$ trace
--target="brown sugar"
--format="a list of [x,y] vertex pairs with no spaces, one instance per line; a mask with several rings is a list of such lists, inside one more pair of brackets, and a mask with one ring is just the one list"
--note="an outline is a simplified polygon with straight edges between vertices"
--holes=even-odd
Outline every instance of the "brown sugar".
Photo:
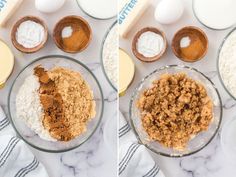
[[167,147],[182,150],[186,147],[188,142],[198,133],[207,130],[213,118],[213,104],[211,100],[207,94],[207,92],[203,85],[195,81],[188,77],[183,73],[176,74],[165,74],[161,76],[161,78],[153,82],[153,86],[145,90],[142,94],[137,103],[137,107],[139,108],[141,115],[142,126],[149,136],[151,140],[160,142],[163,145]]
[[39,66],[35,68],[35,75],[38,76],[40,83],[40,87],[39,92],[40,96],[40,100],[44,110],[43,125],[49,132],[52,137],[58,140],[63,141],[68,141],[80,135],[85,132],[87,127],[87,123],[95,116],[95,103],[93,99],[93,94],[85,80],[83,80],[82,76],[77,72],[62,68],[55,68],[49,71],[45,71],[45,69]]

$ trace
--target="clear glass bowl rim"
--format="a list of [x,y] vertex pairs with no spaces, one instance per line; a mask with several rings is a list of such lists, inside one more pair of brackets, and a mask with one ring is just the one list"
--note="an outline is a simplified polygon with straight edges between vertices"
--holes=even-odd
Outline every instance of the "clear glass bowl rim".
[[228,89],[225,85],[220,73],[219,64],[220,59],[220,55],[222,48],[224,45],[229,36],[235,31],[236,31],[236,27],[232,29],[224,38],[218,50],[217,57],[217,72],[219,79],[221,83],[221,84],[228,94],[235,100],[236,100],[236,97],[234,96],[233,95]]
[[[69,151],[77,148],[89,140],[96,131],[100,124],[103,116],[104,108],[104,98],[101,86],[98,81],[98,80],[92,72],[86,65],[79,61],[71,57],[66,56],[62,55],[46,55],[48,56],[43,56],[38,58],[34,60],[28,64],[18,73],[13,82],[10,88],[10,90],[8,96],[8,111],[9,119],[13,128],[19,137],[26,143],[32,147],[38,150],[50,153],[60,153]],[[50,150],[42,148],[40,148],[37,146],[29,142],[20,134],[15,125],[11,115],[10,108],[10,99],[13,87],[16,81],[22,72],[26,69],[31,65],[36,62],[48,58],[62,58],[70,60],[79,64],[80,65],[89,72],[96,82],[98,86],[101,96],[101,114],[99,118],[98,122],[95,128],[88,137],[88,138],[79,144],[73,147],[64,149],[62,150]]]
[[117,88],[113,85],[108,76],[105,70],[103,59],[103,51],[105,42],[108,35],[112,28],[116,25],[118,21],[116,19],[116,21],[112,23],[112,24],[107,31],[103,39],[100,51],[100,55],[102,66],[102,70],[107,80],[111,86],[116,92],[117,90]]

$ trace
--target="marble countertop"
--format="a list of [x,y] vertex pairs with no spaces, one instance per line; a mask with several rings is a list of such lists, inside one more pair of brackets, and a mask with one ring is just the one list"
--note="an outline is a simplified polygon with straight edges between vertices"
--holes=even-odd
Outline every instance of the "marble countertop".
[[[116,116],[117,100],[116,92],[111,87],[107,81],[102,71],[100,61],[100,49],[103,38],[107,30],[116,19],[106,20],[96,20],[84,14],[79,8],[75,0],[67,0],[61,11],[51,14],[43,14],[37,11],[34,7],[34,1],[30,0],[24,0],[24,2],[8,22],[5,28],[0,29],[0,38],[4,40],[11,48],[15,56],[15,66],[14,71],[7,83],[5,88],[0,91],[0,105],[3,105],[6,109],[7,101],[7,97],[10,86],[17,73],[26,65],[35,59],[42,56],[56,54],[71,56],[86,64],[93,72],[96,76],[101,84],[105,99],[105,110],[102,122],[93,136],[85,144],[74,150],[69,152],[57,154],[52,154],[39,151],[31,148],[33,152],[41,162],[45,165],[50,177],[95,177],[99,176],[106,177],[115,177],[117,173],[117,166],[115,157],[104,142],[103,135],[103,130],[104,124],[108,118]],[[51,35],[54,25],[63,17],[68,15],[79,15],[85,18],[90,24],[93,30],[93,40],[86,50],[79,54],[68,54],[59,50],[54,43]],[[11,43],[10,36],[11,29],[14,23],[21,17],[26,15],[31,15],[38,16],[45,21],[48,26],[50,35],[49,40],[44,48],[35,54],[23,54],[16,50]]]
[[[158,1],[159,0],[153,0],[153,5],[145,13],[139,21],[139,23],[134,26],[130,32],[128,38],[120,40],[120,46],[127,51],[135,63],[136,67],[136,74],[133,82],[131,86],[127,91],[125,96],[120,98],[120,110],[128,119],[128,108],[131,95],[141,79],[152,71],[162,66],[173,64],[184,64],[196,68],[204,73],[214,82],[220,93],[223,103],[223,121],[221,127],[229,119],[233,117],[236,110],[236,102],[226,93],[219,80],[217,73],[216,61],[218,49],[223,39],[231,29],[223,31],[214,31],[207,28],[200,24],[194,16],[192,9],[192,1],[188,0],[184,0],[185,4],[185,11],[181,19],[176,23],[172,25],[159,25],[154,19],[154,8]],[[204,59],[195,63],[185,63],[176,58],[169,47],[167,53],[160,60],[150,64],[141,62],[135,58],[131,51],[131,44],[134,34],[143,27],[150,26],[154,26],[163,30],[166,34],[169,46],[176,30],[189,25],[194,25],[203,29],[206,33],[209,39],[209,51]],[[220,130],[211,143],[201,151],[193,155],[182,158],[169,158],[157,155],[150,152],[163,171],[166,177],[220,177],[224,176],[231,177],[235,177],[235,165],[231,164],[230,160],[227,159],[223,153],[220,143]]]

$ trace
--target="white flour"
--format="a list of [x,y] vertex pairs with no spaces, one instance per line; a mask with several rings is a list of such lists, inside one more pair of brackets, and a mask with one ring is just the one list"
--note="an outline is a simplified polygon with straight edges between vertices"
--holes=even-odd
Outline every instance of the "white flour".
[[220,53],[219,60],[219,66],[220,74],[225,85],[233,96],[236,97],[236,31],[234,31],[227,39],[224,44]]
[[55,139],[50,136],[49,132],[45,129],[44,128],[42,123],[43,111],[42,104],[41,106],[38,90],[40,86],[37,76],[32,75],[28,77],[27,77],[18,92],[16,98],[16,114],[18,118],[23,120],[29,128],[31,128],[34,132],[38,134],[40,138],[50,141],[56,141]]
[[108,77],[114,86],[117,88],[118,82],[118,47],[119,49],[118,40],[118,27],[116,24],[111,30],[108,35],[105,41],[103,51],[103,59],[104,67]]
[[149,31],[147,32],[145,32],[140,36],[136,45],[137,45],[137,49],[139,53],[146,57],[153,57],[157,55],[163,50],[164,46],[164,40],[162,36],[156,33]]
[[20,24],[17,30],[16,34],[16,38],[17,42],[26,48],[33,48],[39,45],[43,41],[44,37],[44,30],[43,26],[33,21],[29,20]]

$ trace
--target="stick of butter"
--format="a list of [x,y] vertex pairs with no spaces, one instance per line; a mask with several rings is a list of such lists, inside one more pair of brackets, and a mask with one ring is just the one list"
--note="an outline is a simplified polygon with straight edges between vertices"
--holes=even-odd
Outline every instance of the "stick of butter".
[[127,35],[132,26],[136,23],[150,4],[150,0],[123,0],[120,2],[119,11],[120,9],[119,16],[119,20],[118,18],[119,26],[119,33],[121,37],[125,38]]
[[22,2],[24,0],[0,0],[0,27],[4,26],[4,25],[6,22],[19,6]]
[[135,66],[133,61],[130,57],[123,49],[119,49],[119,97],[124,96],[126,91],[132,82],[134,78],[135,72]]

